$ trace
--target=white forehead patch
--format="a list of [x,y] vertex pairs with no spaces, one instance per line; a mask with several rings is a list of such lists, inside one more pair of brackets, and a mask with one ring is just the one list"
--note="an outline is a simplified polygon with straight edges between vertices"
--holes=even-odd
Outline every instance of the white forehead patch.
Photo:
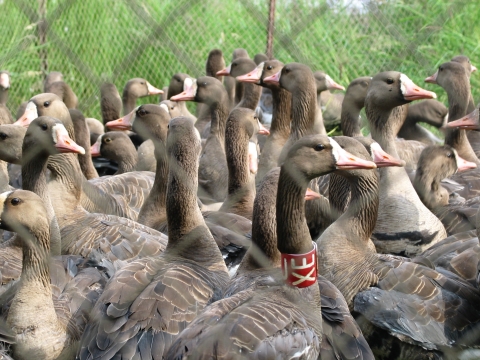
[[325,74],[325,78],[326,80],[327,86],[330,86],[334,82],[332,78],[327,74]]
[[101,134],[100,137],[99,135],[96,141],[96,144],[97,142],[100,147],[102,140],[102,139],[104,135],[105,134]]
[[188,77],[186,79],[185,77],[183,89],[185,91],[187,88],[192,86],[193,84],[193,79]]
[[453,150],[456,162],[457,169],[456,171],[457,173],[459,166],[460,168],[460,162],[458,153],[453,147],[452,150]]
[[343,150],[339,144],[333,139],[329,137],[329,141],[332,146],[332,154],[334,157],[337,162],[341,154],[338,153]]
[[374,159],[374,150],[381,151],[383,152],[383,150],[380,145],[381,144],[379,144],[375,142],[371,144],[370,149],[370,154],[372,158],[373,161]]
[[411,83],[412,83],[412,81],[406,75],[402,73],[400,76],[400,88],[403,95],[405,95],[406,91],[406,84]]
[[0,76],[0,85],[6,89],[10,88],[10,77],[8,73],[1,73]]
[[197,128],[195,127],[194,126],[195,133],[199,141],[201,141],[201,137],[199,132]]
[[4,208],[4,204],[9,195],[14,191],[8,191],[0,194],[0,205],[1,207],[0,216],[3,212]]
[[69,137],[68,133],[66,129],[63,124],[55,124],[52,128],[52,137],[55,144],[58,142],[58,135],[62,135],[68,137]]
[[38,113],[36,104],[32,101],[31,101],[29,102],[28,102],[26,107],[25,112],[30,112],[31,115],[28,117],[32,119],[32,120],[37,118],[38,117]]
[[164,109],[167,113],[169,113],[169,109],[167,105],[165,104],[160,104],[160,107]]

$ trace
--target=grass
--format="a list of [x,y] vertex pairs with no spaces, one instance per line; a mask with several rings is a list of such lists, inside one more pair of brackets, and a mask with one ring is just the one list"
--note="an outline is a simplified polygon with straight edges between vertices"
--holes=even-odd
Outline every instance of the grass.
[[[176,72],[186,72],[193,76],[204,75],[204,62],[210,49],[221,48],[228,63],[234,48],[245,47],[251,55],[265,50],[268,9],[265,1],[251,0],[247,1],[217,0],[203,1],[169,0],[122,1],[114,0],[58,0],[48,2],[47,17],[55,16],[57,7],[64,6],[50,26],[47,46],[49,70],[61,71],[80,99],[81,108],[87,116],[99,118],[99,84],[106,80],[114,82],[120,90],[129,78],[141,76],[159,88],[168,84],[170,77]],[[397,70],[406,73],[415,83],[437,93],[441,101],[446,102],[446,95],[440,87],[422,82],[425,77],[432,74],[440,64],[459,54],[467,54],[474,64],[480,65],[480,27],[478,21],[480,9],[475,2],[438,0],[417,1],[363,1],[364,7],[355,8],[342,1],[283,1],[277,0],[274,56],[286,63],[294,61],[306,63],[314,70],[322,69],[344,86],[358,76],[373,75],[382,70]],[[12,72],[12,86],[8,105],[14,114],[18,105],[41,91],[43,75],[41,71],[35,21],[31,22],[15,0],[3,0],[0,4],[0,12],[6,32],[0,39],[0,68]],[[474,73],[471,80],[474,99],[479,97],[480,77]],[[156,101],[150,97],[141,99],[142,103]]]

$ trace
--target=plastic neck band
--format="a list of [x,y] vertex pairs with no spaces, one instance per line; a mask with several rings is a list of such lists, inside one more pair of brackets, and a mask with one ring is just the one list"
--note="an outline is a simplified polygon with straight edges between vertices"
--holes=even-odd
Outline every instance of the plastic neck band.
[[315,242],[313,242],[313,248],[310,252],[303,254],[287,254],[281,253],[281,263],[284,280],[290,285],[300,288],[304,288],[316,284],[317,274],[317,246]]

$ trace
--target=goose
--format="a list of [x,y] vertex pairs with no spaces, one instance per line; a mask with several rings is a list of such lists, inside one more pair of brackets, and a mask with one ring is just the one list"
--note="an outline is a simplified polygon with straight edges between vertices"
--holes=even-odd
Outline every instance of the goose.
[[[457,120],[466,115],[468,106],[469,99],[471,94],[470,89],[469,78],[463,65],[457,62],[452,61],[441,64],[436,73],[426,78],[425,82],[437,84],[444,88],[447,93],[449,105],[448,122]],[[445,137],[445,144],[452,146],[462,158],[480,165],[480,161],[475,154],[466,136],[465,130],[448,128]]]
[[[229,66],[224,69],[217,72],[216,75],[219,76],[230,76],[235,77],[243,75],[253,70],[257,66],[253,60],[244,57],[240,57],[232,61]],[[252,110],[256,110],[261,94],[262,88],[254,83],[247,83],[243,84],[243,96],[237,104],[236,107],[248,108]],[[243,83],[237,81],[237,83]]]
[[[155,179],[152,190],[143,205],[139,213],[138,222],[163,233],[167,234],[166,194],[167,190],[169,165],[166,150],[166,144],[167,134],[170,118],[163,107],[151,104],[139,106],[131,117],[124,117],[121,124],[116,124],[125,129],[132,129],[144,139],[149,139],[155,146],[155,154],[158,170],[155,175]],[[215,211],[204,211],[202,206],[202,213],[207,225],[219,247],[229,270],[233,272],[250,245],[250,240],[244,235],[251,232],[251,222],[243,217],[229,213],[222,213]]]
[[93,145],[96,141],[99,136],[105,133],[103,124],[98,120],[94,118],[85,118],[86,123],[89,131],[90,137],[90,145]]
[[[88,182],[80,172],[80,176],[82,183],[82,188],[81,199],[82,205],[87,211],[96,212],[121,216],[134,220],[138,217],[138,212],[150,190],[154,179],[154,174],[146,172],[127,173],[112,177],[105,177],[92,179]],[[47,93],[37,95],[30,99],[24,114],[15,124],[19,125],[26,126],[39,115],[51,116],[61,120],[73,137],[73,124],[68,110],[65,105],[56,95]]]
[[405,122],[400,129],[397,136],[406,140],[416,140],[426,144],[427,145],[437,145],[442,143],[443,141],[429,131],[417,123],[421,122],[425,122],[438,128],[443,126],[447,123],[448,117],[448,110],[444,104],[434,99],[428,99],[416,103],[409,106]]
[[[234,94],[234,100],[232,108],[234,107],[240,102],[244,95],[244,84],[234,81],[234,86],[235,86],[233,94]],[[231,62],[232,62],[240,58],[243,58],[250,59],[249,55],[246,49],[240,48],[238,48],[233,51],[232,56]],[[227,92],[230,94],[228,87],[227,88]],[[228,85],[228,83],[225,84]]]
[[457,204],[455,200],[450,202],[448,191],[440,185],[440,181],[456,173],[476,168],[476,164],[462,159],[454,149],[447,145],[443,146],[430,146],[424,149],[420,157],[416,174],[413,184],[416,191],[422,201],[443,223],[448,234],[454,234],[475,229],[475,222],[472,223],[462,214],[465,203]]
[[360,112],[363,108],[367,91],[371,81],[371,77],[359,77],[350,82],[349,86],[348,86],[342,103],[341,118],[341,128],[344,136],[358,137],[363,136],[361,131]]
[[0,124],[9,124],[15,122],[9,110],[6,105],[8,98],[8,93],[11,85],[10,76],[9,72],[5,71],[0,71]]
[[100,103],[101,115],[103,124],[106,124],[107,122],[115,120],[121,117],[122,100],[118,91],[116,87],[113,83],[105,82],[100,85]]
[[[158,253],[164,250],[166,243],[166,237],[161,233],[128,219],[96,213],[89,213],[81,206],[80,199],[81,188],[82,184],[78,161],[75,161],[75,155],[70,153],[63,153],[50,156],[53,152],[64,152],[68,149],[73,148],[69,151],[82,152],[84,149],[75,144],[60,120],[48,117],[42,116],[32,122],[27,130],[24,142],[22,158],[22,168],[25,185],[45,199],[48,193],[60,230],[62,254],[81,255],[87,257],[95,252],[109,259],[113,262],[135,258]],[[52,180],[47,184],[45,177],[47,162],[52,174]]]
[[[169,84],[168,91],[167,99],[169,99],[173,96],[177,95],[183,92],[185,87],[189,87],[193,81],[193,78],[187,74],[183,73],[177,73],[172,76]],[[175,103],[176,107],[176,111],[175,116],[172,116],[172,118],[178,116],[184,116],[191,117],[195,122],[198,119],[192,114],[190,112],[186,106],[186,101],[179,101]]]
[[255,195],[255,177],[258,167],[258,160],[257,147],[254,138],[256,134],[269,135],[269,131],[261,124],[256,116],[254,111],[248,108],[236,107],[231,111],[227,120],[225,135],[225,146],[228,168],[228,192],[225,200],[219,210],[225,212],[236,214],[252,220],[253,206]]
[[330,93],[330,90],[340,90],[345,91],[345,87],[335,82],[329,75],[322,71],[315,71],[314,76],[316,81],[317,91],[317,118],[316,123],[317,128],[316,131],[319,132],[323,131],[320,124],[322,124],[331,130],[337,125],[340,120],[342,103],[344,96],[343,94],[334,94]]
[[[369,343],[376,359],[413,358],[418,354],[425,358],[440,350],[461,344],[463,335],[480,320],[480,314],[475,305],[480,292],[459,278],[432,269],[397,256],[379,254],[372,248],[370,239],[375,227],[376,218],[379,213],[378,173],[370,170],[350,170],[335,172],[346,178],[351,185],[351,201],[345,213],[329,227],[325,231],[317,241],[319,273],[333,283],[343,295],[350,308],[360,315],[357,319],[365,337]],[[378,74],[373,78],[366,105],[369,110],[368,100],[372,91],[384,90],[377,81],[386,81],[399,73],[393,72]],[[363,146],[358,146],[353,155],[369,160],[370,156]],[[406,90],[405,96],[409,96],[409,86],[405,86]],[[471,310],[471,316],[463,317],[458,314],[470,314]]]
[[228,107],[228,94],[220,81],[211,77],[199,77],[191,86],[186,88],[183,92],[171,98],[172,101],[192,101],[204,103],[208,105],[211,113],[211,124],[210,133],[203,148],[200,160],[199,177],[199,198],[205,203],[219,202],[224,200],[227,194],[228,176],[228,171],[225,152],[225,128],[229,110]]
[[53,93],[56,95],[64,102],[68,109],[76,109],[78,105],[78,99],[76,95],[68,84],[62,80],[48,83],[44,86],[44,93]]
[[[389,167],[380,170],[380,210],[372,237],[378,252],[400,255],[414,256],[447,236],[446,231],[439,219],[421,202],[412,185],[404,168]],[[396,158],[400,158],[397,153],[395,135],[403,120],[406,112],[403,105],[415,100],[426,98],[435,98],[435,94],[420,88],[416,85],[404,74],[397,72],[391,71],[377,74],[371,81],[365,102],[365,108],[370,127],[372,138],[378,142],[384,151]]]
[[262,80],[280,71],[284,64],[277,60],[270,60],[260,64],[252,71],[244,75],[236,77],[236,80],[242,82],[252,82],[262,86],[271,90],[273,103],[272,122],[269,130],[270,134],[267,138],[264,145],[259,159],[258,170],[255,181],[256,185],[260,184],[266,174],[272,169],[278,166],[278,161],[283,147],[286,143],[290,134],[291,112],[291,93],[277,85],[266,83]]
[[292,102],[291,109],[292,119],[290,136],[283,148],[279,158],[279,164],[282,163],[292,144],[300,138],[307,135],[314,134],[314,128],[316,112],[316,88],[314,75],[308,66],[298,63],[291,63],[283,66],[282,71],[263,79],[263,82],[269,84],[276,84],[290,92],[292,95]]
[[52,83],[60,81],[64,81],[64,78],[62,73],[57,71],[50,71],[46,76],[43,83],[43,89],[45,93],[47,91],[45,91],[47,87],[51,86]]
[[163,90],[158,89],[153,86],[146,80],[142,78],[133,78],[128,81],[125,85],[123,91],[122,98],[123,110],[123,114],[126,115],[132,112],[136,106],[136,100],[140,97],[155,95],[163,94]]
[[76,352],[79,338],[85,328],[89,313],[102,291],[106,281],[105,275],[92,266],[81,266],[84,261],[79,257],[56,257],[50,260],[50,222],[42,199],[34,193],[26,190],[15,190],[0,194],[1,211],[0,218],[0,227],[17,233],[17,240],[21,247],[23,255],[20,262],[22,267],[21,280],[16,284],[15,291],[2,298],[2,315],[6,320],[6,324],[11,330],[14,340],[12,347],[12,354],[15,359],[71,359]]
[[70,116],[73,123],[76,142],[82,147],[84,148],[85,152],[84,154],[79,154],[78,159],[82,172],[85,176],[86,179],[98,178],[99,176],[93,164],[92,159],[90,152],[90,137],[89,130],[87,125],[86,120],[82,112],[76,109],[69,109]]
[[91,147],[90,152],[92,157],[97,157],[101,156],[107,159],[114,161],[118,164],[118,170],[114,175],[135,171],[137,164],[138,158],[136,149],[128,135],[126,133],[119,131],[111,131],[99,136],[93,146]]
[[[253,236],[260,249],[265,251],[268,258],[263,262],[250,257],[254,249],[244,261],[245,268],[232,283],[234,293],[206,308],[178,337],[167,354],[167,359],[236,358],[242,359],[269,358],[294,358],[317,359],[321,353],[322,329],[321,297],[316,277],[316,264],[315,247],[310,237],[304,217],[305,194],[309,181],[323,174],[342,168],[375,168],[375,164],[355,157],[344,150],[333,140],[323,135],[310,135],[302,138],[292,145],[278,176],[278,190],[276,196],[276,225],[272,218],[272,205],[264,207],[270,214],[262,218],[271,221],[255,225]],[[295,272],[293,265],[301,263],[302,258],[305,270]],[[328,320],[328,300],[324,297],[325,316]],[[277,242],[275,247],[274,230],[272,226],[276,226]],[[270,182],[268,192],[274,192],[275,188]],[[333,315],[340,309],[331,309]],[[343,334],[351,340],[352,335]],[[261,206],[257,200],[256,206]],[[281,263],[282,271],[278,267]]]
[[[142,259],[130,263],[118,271],[110,280],[92,312],[91,320],[81,339],[81,346],[77,354],[78,359],[154,356],[163,358],[177,336],[208,304],[217,300],[228,280],[228,274],[220,252],[212,236],[206,226],[197,204],[197,196],[199,157],[201,149],[201,139],[190,118],[178,117],[170,121],[167,142],[168,161],[170,165],[167,192],[168,242],[167,248],[163,254]],[[185,195],[181,198],[176,195],[180,190]]]

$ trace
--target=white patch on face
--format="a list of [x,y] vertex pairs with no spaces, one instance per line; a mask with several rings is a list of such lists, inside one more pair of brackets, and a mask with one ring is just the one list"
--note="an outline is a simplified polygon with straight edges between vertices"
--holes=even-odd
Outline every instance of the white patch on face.
[[331,86],[334,82],[332,78],[327,74],[325,76],[327,87]]
[[32,121],[38,117],[38,114],[37,107],[33,101],[29,101],[27,105],[25,111],[26,112],[30,112],[29,119],[32,119]]
[[379,144],[375,142],[376,143],[372,143],[370,147],[370,154],[372,158],[373,161],[374,159],[374,150],[380,151],[383,152],[383,150]]
[[10,78],[8,74],[6,73],[1,73],[0,76],[0,86],[1,86],[6,89],[9,89],[10,87]]
[[404,84],[412,83],[412,81],[406,75],[402,73],[400,76],[400,88],[403,96],[406,92],[406,85]]
[[449,119],[448,113],[447,113],[444,118],[442,124],[443,128],[448,122],[448,117]]
[[201,141],[201,137],[199,132],[197,128],[194,127],[195,133],[199,141]]
[[193,84],[193,79],[187,77],[184,81],[183,90],[185,91],[187,88],[192,86]]
[[329,137],[330,138],[328,138],[332,147],[332,155],[333,155],[335,160],[338,161],[339,157],[339,151],[341,151],[343,150],[339,144],[333,139]]
[[165,104],[161,104],[160,107],[164,109],[166,112],[170,114],[169,111],[169,109],[167,105]]
[[52,137],[55,144],[58,142],[58,135],[63,135],[67,137],[69,137],[68,133],[66,129],[63,124],[55,124],[52,128]]
[[104,135],[105,134],[103,134],[99,136],[96,141],[96,145],[97,143],[100,150],[100,144],[101,146],[102,139]]
[[0,217],[3,212],[4,210],[4,204],[9,195],[14,191],[8,191],[0,194],[0,204],[1,208],[0,215]]
[[453,148],[452,149],[454,153],[457,169],[455,172],[457,172],[459,167],[460,167],[460,164],[458,152]]

